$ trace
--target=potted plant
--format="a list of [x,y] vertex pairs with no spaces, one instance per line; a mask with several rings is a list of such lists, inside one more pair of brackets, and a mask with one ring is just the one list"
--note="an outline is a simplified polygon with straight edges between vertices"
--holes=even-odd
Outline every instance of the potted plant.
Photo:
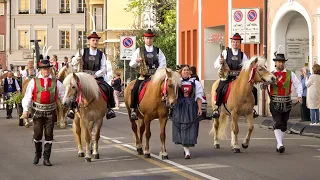
[[9,99],[4,102],[6,104],[12,107],[13,107],[14,104],[16,104],[18,117],[19,119],[19,126],[23,126],[23,119],[19,118],[22,116],[23,110],[22,105],[22,101],[23,97],[21,93],[17,92],[13,92],[15,93],[8,93]]

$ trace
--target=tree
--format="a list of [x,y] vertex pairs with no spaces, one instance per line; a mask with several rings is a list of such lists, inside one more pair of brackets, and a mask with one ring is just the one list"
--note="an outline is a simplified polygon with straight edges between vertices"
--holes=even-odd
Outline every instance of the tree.
[[[153,31],[155,32],[156,36],[154,40],[154,45],[158,47],[162,50],[166,57],[167,61],[167,66],[175,70],[176,64],[176,4],[175,0],[131,0],[127,6],[126,11],[133,13],[138,19],[144,13],[146,9],[151,9],[156,18],[156,27]],[[136,28],[139,30],[136,35],[137,37],[137,48],[143,45],[143,30]],[[141,26],[136,26],[139,27]]]

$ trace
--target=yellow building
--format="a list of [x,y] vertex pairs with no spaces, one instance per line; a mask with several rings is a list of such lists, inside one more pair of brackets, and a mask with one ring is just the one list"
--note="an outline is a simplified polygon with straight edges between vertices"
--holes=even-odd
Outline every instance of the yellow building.
[[[135,28],[134,27],[136,20],[135,16],[131,13],[125,10],[130,0],[86,0],[87,10],[94,16],[96,29],[97,32],[101,38],[100,43],[100,47],[98,48],[104,49],[110,61],[114,61],[117,54],[119,50],[120,36],[123,35],[131,35]],[[92,20],[88,12],[87,14],[86,21],[87,32],[89,33],[93,29],[93,25]]]

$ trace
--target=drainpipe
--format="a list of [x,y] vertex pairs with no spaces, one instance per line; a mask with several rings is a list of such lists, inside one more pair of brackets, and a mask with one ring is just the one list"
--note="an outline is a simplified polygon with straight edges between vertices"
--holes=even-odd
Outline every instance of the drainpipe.
[[179,61],[179,51],[180,53],[179,46],[179,34],[180,36],[179,27],[179,0],[176,0],[176,65],[179,65],[180,61],[179,63],[180,59]]
[[12,3],[13,2],[9,1],[9,18],[10,16],[9,21],[9,54],[11,54],[11,46],[12,32],[11,34],[12,28],[12,20],[10,19],[12,19],[11,15],[12,17],[12,12],[11,11],[12,7],[11,9]]
[[200,71],[198,73],[199,79],[200,80],[204,79],[202,77],[202,0],[198,0],[198,68],[196,68]]
[[[263,21],[264,24],[263,29],[263,48],[264,56],[268,61],[267,42],[268,38],[267,33],[268,35],[267,31],[268,17],[267,19],[268,12],[267,14],[268,9],[267,8],[268,4],[268,0],[264,0],[263,15],[264,16]],[[266,94],[265,90],[262,90],[262,114],[265,118],[267,116],[266,107]]]

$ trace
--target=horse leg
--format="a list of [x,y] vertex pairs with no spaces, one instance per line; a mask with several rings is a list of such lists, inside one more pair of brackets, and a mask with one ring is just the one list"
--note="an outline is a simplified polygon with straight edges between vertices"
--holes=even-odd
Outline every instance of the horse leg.
[[100,119],[97,121],[96,128],[95,137],[94,141],[93,150],[93,154],[92,154],[94,159],[100,159],[98,149],[98,142],[100,138],[100,131],[102,126],[103,120],[104,119]]
[[223,119],[225,115],[221,113],[219,119],[213,119],[213,127],[214,143],[214,148],[216,149],[220,149],[220,144],[218,138],[218,133],[217,135],[219,127],[219,123],[220,119]]
[[143,119],[139,119],[138,121],[139,127],[139,132],[140,146],[140,153],[143,154],[143,144],[142,146],[143,141],[143,137],[145,130],[145,125]]
[[238,143],[238,135],[239,131],[238,122],[238,115],[234,113],[232,113],[231,116],[232,121],[231,122],[231,146],[235,153],[240,153],[240,147]]
[[91,138],[92,140],[91,134],[91,130],[90,132],[88,126],[84,126],[85,132],[86,149],[86,156],[84,158],[86,163],[87,162],[91,162],[91,140],[92,142]]
[[75,137],[78,147],[78,157],[84,157],[84,153],[81,139],[81,132],[80,121],[79,117],[76,116],[74,119],[73,124],[73,130]]
[[[94,121],[90,121],[89,124],[89,132],[92,136],[92,132],[94,127]],[[93,147],[93,142],[91,138],[90,145],[89,144],[90,148],[90,154],[94,153],[93,152],[93,148],[92,145]]]
[[143,154],[142,143],[140,140],[139,136],[138,135],[138,128],[136,123],[135,120],[130,120],[131,122],[132,131],[134,132],[135,138],[135,143],[137,151],[138,154],[141,155]]
[[144,119],[146,131],[145,135],[146,137],[146,142],[144,154],[145,158],[149,158],[151,157],[149,149],[149,142],[151,135],[150,127],[150,123],[151,123],[149,119],[145,116]]
[[166,137],[165,129],[167,121],[167,118],[161,118],[159,119],[160,123],[160,137],[162,145],[160,154],[158,155],[163,159],[168,159],[168,155],[166,151],[165,143]]
[[253,115],[252,113],[246,116],[248,125],[248,132],[246,136],[246,137],[243,142],[242,147],[246,149],[247,148],[248,148],[251,135],[254,128],[253,121]]

